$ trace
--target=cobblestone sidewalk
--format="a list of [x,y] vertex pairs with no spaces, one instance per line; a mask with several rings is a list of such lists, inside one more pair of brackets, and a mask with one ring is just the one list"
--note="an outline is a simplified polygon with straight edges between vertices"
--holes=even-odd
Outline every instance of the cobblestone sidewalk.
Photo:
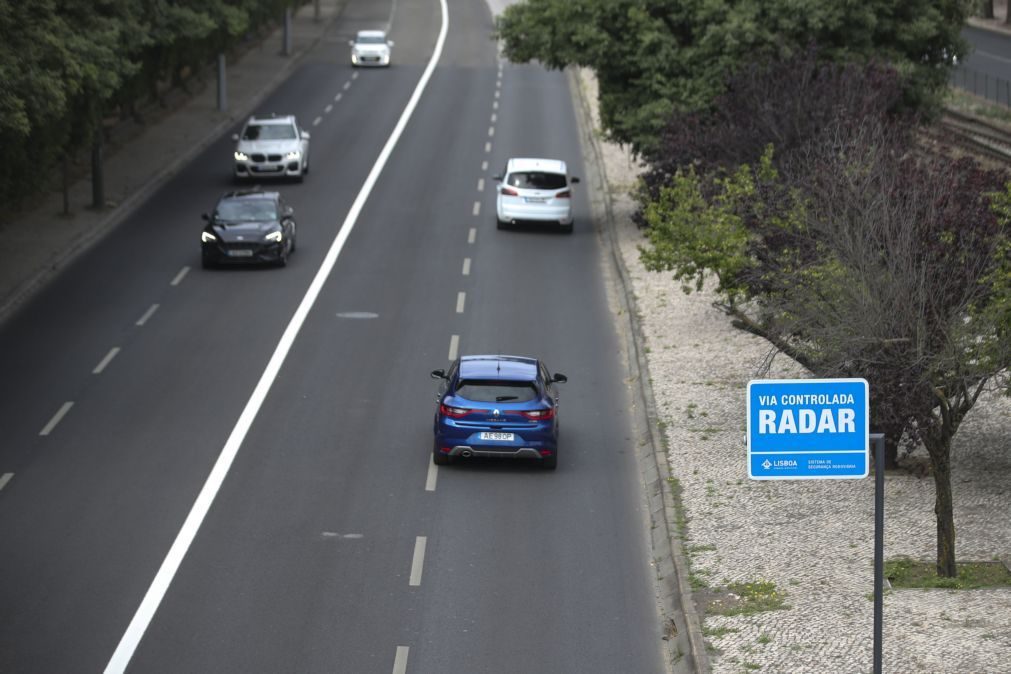
[[[687,552],[714,673],[752,671],[807,673],[872,671],[873,520],[874,480],[757,482],[747,480],[745,443],[745,389],[769,354],[769,343],[731,327],[727,318],[711,305],[714,297],[707,291],[686,296],[670,275],[645,271],[637,249],[646,241],[630,219],[635,207],[629,195],[639,169],[621,147],[600,143],[612,200],[621,256],[628,270],[636,307],[645,336],[648,367],[657,408],[668,445],[671,474],[679,481],[687,523]],[[967,591],[896,590],[886,594],[884,606],[884,671],[892,672],[998,673],[1011,671],[1011,588]],[[953,480],[958,559],[987,561],[1011,554],[1011,400],[993,396],[978,403],[956,437],[953,449]],[[934,493],[932,478],[903,474],[887,475],[885,559],[902,555],[929,560],[935,555]],[[704,613],[709,591],[735,583],[772,583],[785,602],[782,609],[729,617]],[[773,378],[807,377],[799,365],[780,355],[766,376]],[[596,115],[596,83],[591,72],[583,70],[578,79]]]

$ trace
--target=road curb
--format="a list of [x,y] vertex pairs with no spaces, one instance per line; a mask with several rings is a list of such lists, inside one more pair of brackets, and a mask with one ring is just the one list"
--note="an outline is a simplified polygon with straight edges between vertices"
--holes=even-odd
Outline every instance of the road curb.
[[620,292],[615,294],[628,321],[620,323],[619,330],[626,345],[630,383],[637,406],[638,437],[646,439],[637,449],[640,469],[645,485],[651,523],[651,543],[654,555],[667,656],[666,667],[668,672],[710,672],[710,665],[699,618],[688,581],[689,566],[682,547],[682,539],[677,525],[679,506],[671,490],[674,485],[666,455],[666,444],[662,435],[643,345],[644,337],[628,270],[621,256],[616,232],[609,185],[590,106],[576,71],[570,67],[567,72],[583,148],[589,182],[600,187],[591,191],[591,206],[599,229],[606,238],[612,263],[620,283]]
[[[287,78],[298,64],[319,45],[331,27],[341,15],[346,4],[345,0],[338,0],[334,15],[320,23],[318,34],[304,48],[295,50],[285,65],[270,78],[261,90],[238,109],[227,112],[225,117],[199,140],[156,173],[146,182],[113,208],[96,226],[91,227],[75,236],[68,245],[60,249],[36,272],[0,301],[0,324],[7,320],[19,307],[40,290],[65,267],[107,235],[142,205],[159,189],[212,144],[231,126],[245,118]],[[273,38],[282,29],[277,29],[266,40]]]

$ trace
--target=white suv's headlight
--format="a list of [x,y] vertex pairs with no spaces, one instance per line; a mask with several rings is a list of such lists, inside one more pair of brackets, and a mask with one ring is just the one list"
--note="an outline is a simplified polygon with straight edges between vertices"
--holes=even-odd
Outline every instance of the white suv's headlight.
[[234,151],[234,159],[237,161],[246,161],[249,159],[248,155],[244,153],[239,151]]
[[270,233],[265,236],[265,240],[273,242],[281,242],[283,237],[282,231],[276,231]]
[[205,231],[201,233],[201,242],[209,242],[217,240],[217,237],[209,232]]
[[287,160],[292,160],[300,158],[300,151],[290,151],[286,153],[285,158]]

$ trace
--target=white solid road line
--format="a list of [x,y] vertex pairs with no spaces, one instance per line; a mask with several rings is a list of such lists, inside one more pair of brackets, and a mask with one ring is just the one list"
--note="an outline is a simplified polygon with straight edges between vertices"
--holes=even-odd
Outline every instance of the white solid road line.
[[69,411],[75,403],[71,401],[69,401],[64,403],[56,413],[39,433],[40,436],[48,436],[57,425]]
[[468,244],[474,244],[476,240],[477,231],[475,227],[470,227],[468,234]]
[[408,661],[409,647],[405,646],[398,646],[396,652],[395,659],[393,667],[392,674],[406,674],[407,662]]
[[467,276],[470,274],[471,262],[471,258],[467,257],[469,258],[465,258],[463,262],[462,275]]
[[428,470],[425,488],[426,491],[435,491],[436,487],[438,472],[438,467],[431,459],[428,463]]
[[477,186],[477,190],[480,191],[484,191],[485,183],[485,182],[484,178],[479,178],[478,181]]
[[[0,478],[0,490],[2,490],[10,481],[13,477],[15,473],[4,473]],[[434,485],[433,488],[434,491]]]
[[94,374],[100,374],[120,351],[120,347],[113,347],[91,372]]
[[322,119],[322,116],[318,116],[313,120],[312,124],[313,126],[317,126],[321,123]]
[[362,210],[429,82],[443,51],[448,29],[448,9],[446,0],[440,0],[442,23],[432,55],[397,123],[381,151],[300,303],[280,339],[264,371],[234,427],[172,545],[105,669],[105,674],[119,674],[125,671],[211,507],[250,428],[257,416],[292,346],[334,266]]
[[135,323],[136,326],[143,326],[153,315],[158,309],[160,305],[156,303],[151,306]]
[[184,266],[177,274],[170,283],[171,286],[178,286],[186,276],[190,270],[190,266]]
[[420,586],[424,562],[425,551],[427,542],[427,538],[419,535],[416,540],[411,568],[409,586]]
[[448,356],[448,360],[452,362],[456,360],[458,352],[459,344],[459,335],[453,335],[451,336]]
[[458,292],[456,307],[456,313],[464,313],[464,309],[466,297],[466,293],[462,291]]
[[472,215],[476,216],[479,215],[480,211],[480,207],[481,205],[479,201],[475,201],[473,207],[472,211]]

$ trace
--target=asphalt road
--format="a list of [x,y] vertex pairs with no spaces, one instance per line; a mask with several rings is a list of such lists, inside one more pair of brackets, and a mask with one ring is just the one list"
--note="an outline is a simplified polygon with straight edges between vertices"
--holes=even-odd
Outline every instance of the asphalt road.
[[[534,66],[499,66],[488,9],[482,0],[449,0],[449,33],[438,67],[340,253],[195,536],[133,652],[130,672],[663,672],[652,567],[621,352],[606,297],[604,250],[590,222],[587,195],[576,189],[574,234],[495,230],[493,176],[511,155],[555,155],[582,173],[576,122],[564,75]],[[281,184],[299,222],[298,248],[286,269],[199,269],[200,216],[230,184],[228,137],[216,143],[0,328],[0,474],[16,474],[0,493],[0,672],[96,672],[110,662],[278,344],[433,53],[442,20],[438,0],[351,1],[328,39],[263,104],[262,111],[294,112],[312,134],[312,171],[304,184]],[[483,462],[434,469],[430,458],[435,386],[427,372],[447,364],[454,348],[460,353],[499,352],[535,355],[571,378],[562,390],[560,467],[553,474],[525,464]],[[395,65],[388,70],[351,70],[345,42],[355,30],[385,25],[391,15]]]

